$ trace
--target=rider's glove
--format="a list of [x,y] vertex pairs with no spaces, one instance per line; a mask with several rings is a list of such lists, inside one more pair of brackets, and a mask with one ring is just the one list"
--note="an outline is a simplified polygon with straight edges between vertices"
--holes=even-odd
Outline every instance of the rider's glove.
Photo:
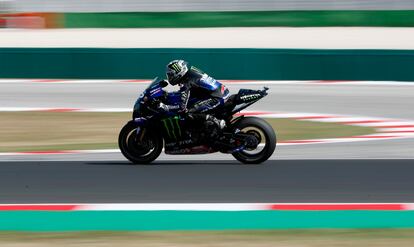
[[186,108],[182,109],[181,108],[178,112],[178,114],[182,115],[186,115],[188,113],[188,109]]

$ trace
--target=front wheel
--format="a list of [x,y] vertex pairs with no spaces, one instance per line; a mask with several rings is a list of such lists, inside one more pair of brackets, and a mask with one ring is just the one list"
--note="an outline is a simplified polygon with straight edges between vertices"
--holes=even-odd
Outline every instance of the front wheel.
[[258,164],[263,162],[267,160],[272,155],[275,150],[276,146],[276,135],[271,125],[264,120],[260,118],[254,117],[247,117],[242,119],[236,124],[235,129],[237,129],[242,133],[250,135],[256,139],[259,144],[254,148],[249,148],[232,154],[237,160],[243,163],[248,164]]
[[[162,150],[163,146],[163,140],[161,136],[155,132],[150,129],[143,127],[138,127],[132,120],[124,126],[120,132],[118,140],[118,144],[120,149],[122,153],[127,159],[136,164],[146,164],[151,162],[155,160],[160,154]],[[137,135],[137,128],[141,128],[140,129]]]

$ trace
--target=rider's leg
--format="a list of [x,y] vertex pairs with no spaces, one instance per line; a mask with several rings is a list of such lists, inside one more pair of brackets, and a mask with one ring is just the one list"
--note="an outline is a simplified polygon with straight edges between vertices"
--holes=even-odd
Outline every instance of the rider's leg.
[[211,99],[204,100],[197,103],[192,107],[189,110],[189,116],[196,120],[203,121],[203,122],[212,123],[218,127],[219,129],[223,129],[225,126],[225,122],[224,120],[220,120],[209,114],[207,114],[222,104],[222,100],[218,98],[209,98]]

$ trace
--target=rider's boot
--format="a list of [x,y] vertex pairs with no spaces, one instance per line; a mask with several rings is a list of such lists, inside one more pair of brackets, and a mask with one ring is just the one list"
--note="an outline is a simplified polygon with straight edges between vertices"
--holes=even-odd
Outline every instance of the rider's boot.
[[205,123],[206,126],[211,126],[216,127],[220,130],[225,128],[226,126],[226,124],[224,120],[220,120],[213,116],[208,114],[198,113],[189,113],[187,116],[188,118],[192,123],[199,124]]
[[220,130],[224,129],[226,126],[226,124],[224,120],[220,120],[215,117],[211,115],[207,114],[206,117],[206,122],[208,123],[212,123]]
[[206,117],[205,123],[206,129],[207,141],[211,144],[216,147],[220,150],[224,150],[227,148],[225,147],[220,147],[222,146],[221,139],[223,138],[222,134],[222,130],[226,127],[226,124],[224,120],[220,120],[213,116],[207,114]]
[[196,126],[201,130],[200,132],[203,137],[201,138],[206,140],[207,142],[212,143],[215,141],[219,139],[222,129],[224,129],[226,125],[224,120],[220,120],[213,116],[208,114],[200,113],[190,113],[186,116],[188,116],[188,122],[193,128]]

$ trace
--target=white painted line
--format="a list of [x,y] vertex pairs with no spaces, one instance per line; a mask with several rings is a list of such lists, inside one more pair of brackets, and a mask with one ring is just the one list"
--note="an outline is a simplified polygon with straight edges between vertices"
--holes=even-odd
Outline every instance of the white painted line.
[[269,204],[263,203],[156,203],[126,204],[121,203],[117,204],[90,204],[78,205],[77,210],[85,211],[89,210],[98,211],[163,211],[167,210],[178,211],[245,211],[266,210],[268,205]]
[[392,128],[379,128],[381,127],[377,128],[377,131],[382,132],[389,132],[387,133],[395,131],[396,132],[402,132],[404,131],[408,132],[412,132],[410,131],[414,132],[414,127],[408,127]]

